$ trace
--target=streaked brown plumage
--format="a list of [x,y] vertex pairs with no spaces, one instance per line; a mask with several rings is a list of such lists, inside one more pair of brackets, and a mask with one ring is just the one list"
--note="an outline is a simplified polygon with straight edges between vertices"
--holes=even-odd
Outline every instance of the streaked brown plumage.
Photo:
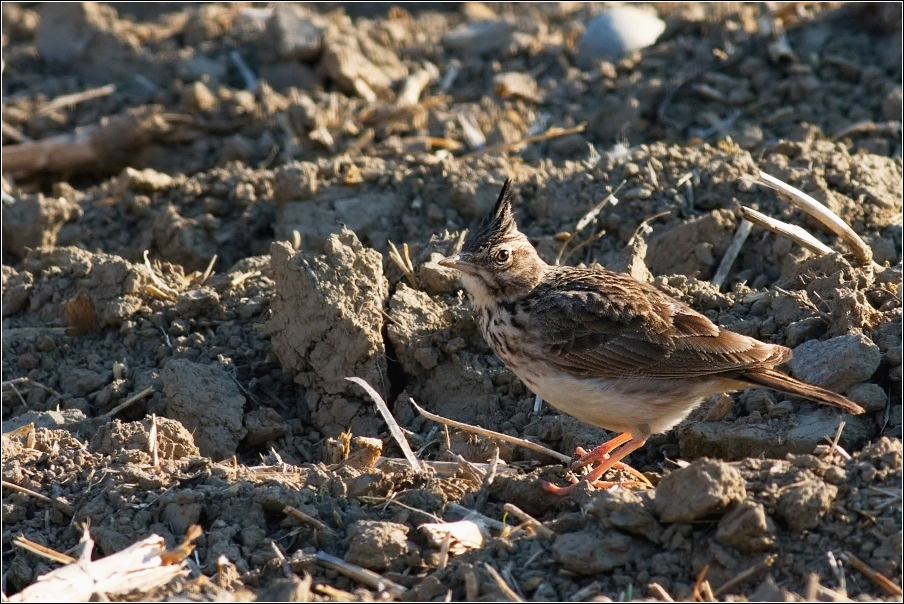
[[[853,414],[864,410],[843,396],[794,379],[773,368],[791,359],[791,350],[719,328],[706,317],[651,286],[625,275],[598,268],[581,268],[547,265],[517,227],[511,207],[512,183],[507,179],[493,210],[467,238],[461,253],[440,262],[463,272],[461,279],[473,302],[483,334],[495,353],[532,391],[557,408],[588,423],[621,433],[582,457],[574,466],[603,462],[584,479],[594,482],[626,455],[642,446],[650,435],[667,431],[689,414],[706,396],[723,391],[761,386],[837,407]],[[564,494],[570,490],[544,485],[550,490]]]

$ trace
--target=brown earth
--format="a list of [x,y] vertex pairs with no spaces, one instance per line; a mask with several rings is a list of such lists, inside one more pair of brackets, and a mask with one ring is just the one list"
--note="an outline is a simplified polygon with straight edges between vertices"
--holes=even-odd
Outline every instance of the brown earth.
[[[373,570],[404,587],[400,600],[507,600],[490,567],[522,598],[542,601],[656,598],[655,582],[675,598],[689,599],[701,572],[721,600],[851,597],[860,601],[896,599],[846,560],[851,554],[900,586],[902,567],[901,253],[902,249],[901,14],[899,5],[796,4],[772,17],[788,31],[785,53],[759,27],[763,5],[655,4],[667,28],[654,47],[583,71],[575,67],[578,39],[601,4],[342,6],[3,4],[3,481],[49,496],[51,504],[3,486],[3,594],[15,594],[58,565],[12,545],[18,534],[63,553],[74,549],[86,522],[103,557],[156,532],[175,546],[193,523],[203,529],[188,577],[129,599],[237,600],[387,598],[316,560],[320,551]],[[650,281],[730,329],[796,349],[787,371],[850,396],[868,410],[856,418],[759,388],[707,402],[672,432],[654,437],[629,460],[659,486],[649,490],[583,488],[564,500],[541,491],[537,477],[565,484],[565,468],[542,454],[501,442],[495,481],[452,458],[485,464],[497,448],[490,439],[440,427],[417,414],[411,400],[440,415],[525,438],[567,454],[610,436],[536,401],[484,344],[455,274],[435,263],[459,244],[464,230],[491,205],[505,176],[515,177],[518,221],[547,260],[554,261],[579,220],[615,191],[615,197],[567,245],[564,262],[614,266]],[[849,248],[814,220],[749,180],[761,169],[825,202],[869,244],[878,267],[859,267],[849,255],[817,256],[756,226],[721,288],[709,283],[737,229],[742,205],[795,224],[844,254]],[[428,523],[462,518],[455,503],[508,525],[486,524],[480,547],[453,546],[448,564]],[[392,459],[403,456],[368,396],[344,377],[363,377],[382,394],[428,471],[419,474],[395,459],[373,466],[379,450]],[[477,129],[490,146],[585,123],[582,132],[467,158]],[[516,504],[554,532],[513,531],[505,503]],[[411,275],[390,259],[388,241],[409,246]],[[108,84],[116,85],[93,99],[51,101]],[[405,83],[422,79],[424,92],[406,105]],[[288,504],[321,521],[320,529],[283,511]]]

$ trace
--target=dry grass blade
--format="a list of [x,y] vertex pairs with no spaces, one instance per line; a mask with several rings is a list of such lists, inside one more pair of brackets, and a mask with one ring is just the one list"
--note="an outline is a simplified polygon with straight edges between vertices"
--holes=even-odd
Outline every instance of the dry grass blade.
[[173,289],[163,282],[157,275],[151,264],[148,254],[148,250],[144,250],[143,255],[144,263],[150,274],[150,276],[156,287],[158,289],[170,300],[175,301],[178,297],[178,292]]
[[383,399],[375,389],[363,379],[356,377],[346,377],[347,380],[357,384],[363,388],[374,401],[387,424],[391,433],[411,466],[418,473],[422,472],[422,467],[404,436],[401,429],[391,413]]
[[42,494],[32,490],[7,481],[2,481],[2,487],[10,489],[26,495],[53,506],[69,516],[74,516],[75,510],[72,505],[60,498],[52,499]]
[[536,443],[523,439],[511,436],[443,417],[426,411],[419,406],[412,399],[410,402],[419,413],[426,418],[452,427],[486,436],[533,450],[547,455],[555,459],[564,463],[571,463],[570,457]]
[[724,284],[729,272],[752,229],[754,224],[744,218],[740,223],[736,231],[730,244],[725,253],[715,274],[711,280],[712,284],[721,289]]
[[852,567],[863,574],[891,596],[901,598],[904,593],[901,587],[897,585],[887,577],[874,569],[846,550],[841,557],[847,561]]
[[729,591],[749,579],[755,576],[762,571],[772,566],[777,559],[777,555],[772,554],[750,567],[725,583],[720,587],[714,591],[714,595],[717,597]]
[[649,583],[648,588],[651,593],[651,595],[661,601],[668,602],[676,602],[663,587],[657,583]]
[[77,559],[59,552],[30,540],[20,534],[13,541],[14,545],[32,553],[55,562],[63,564],[69,564],[75,562]]
[[414,268],[409,255],[409,251],[407,243],[403,243],[403,253],[400,253],[392,241],[388,241],[389,249],[389,257],[403,272],[412,287],[419,290],[418,280],[414,272]]
[[554,540],[556,536],[555,532],[544,525],[541,522],[525,512],[518,507],[511,503],[505,503],[503,509],[528,525],[535,533],[544,538],[550,540]]
[[510,600],[516,602],[522,602],[524,601],[508,584],[498,571],[488,563],[484,563],[485,568],[497,584],[502,594]]
[[329,533],[335,533],[335,531],[321,521],[305,513],[290,505],[286,505],[283,509],[283,512],[292,517],[319,530]]
[[778,191],[780,195],[821,222],[844,241],[851,249],[857,262],[864,266],[872,264],[872,252],[870,248],[853,230],[849,225],[824,205],[812,197],[774,177],[761,171],[758,183]]
[[372,571],[350,563],[322,551],[318,551],[315,556],[316,560],[324,565],[334,569],[346,576],[372,588],[380,592],[387,592],[397,597],[405,593],[408,589]]
[[742,206],[741,210],[743,218],[748,221],[789,239],[797,243],[803,247],[820,256],[835,253],[833,250],[818,240],[802,228],[798,226],[789,224],[767,216],[752,209]]
[[512,151],[533,143],[540,142],[572,134],[576,134],[584,131],[587,123],[582,123],[577,126],[570,128],[563,128],[553,127],[540,134],[526,137],[518,141],[503,143],[483,148],[465,155],[460,158],[463,160],[468,160],[485,154]]

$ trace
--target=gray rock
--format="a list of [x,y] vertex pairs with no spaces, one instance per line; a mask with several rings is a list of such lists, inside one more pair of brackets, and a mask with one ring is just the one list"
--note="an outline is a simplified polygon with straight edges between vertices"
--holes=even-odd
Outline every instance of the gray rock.
[[592,69],[597,60],[617,60],[626,54],[650,46],[665,31],[665,22],[658,18],[654,12],[632,6],[621,6],[604,11],[591,20],[580,40],[576,60],[577,66],[584,70]]
[[879,347],[864,335],[845,335],[822,341],[808,341],[796,347],[789,365],[795,377],[806,382],[837,392],[843,392],[854,385],[868,380],[879,366],[882,357]]
[[444,46],[449,50],[465,52],[484,53],[500,50],[511,43],[513,28],[509,22],[502,20],[484,20],[460,26],[445,34],[442,41]]
[[901,86],[898,86],[889,91],[882,103],[882,115],[885,120],[894,121],[902,121],[902,102],[904,102],[904,97]]
[[868,412],[881,410],[885,409],[888,398],[882,387],[877,384],[871,383],[860,383],[847,390],[846,396],[863,407]]
[[614,568],[625,565],[634,558],[637,542],[628,536],[616,531],[608,531],[602,534],[588,531],[559,534],[553,545],[553,555],[556,561],[567,570],[582,575],[590,575],[610,571]]
[[663,477],[656,489],[655,508],[662,522],[679,523],[689,523],[715,513],[723,512],[746,498],[745,481],[738,470],[721,461],[702,459],[693,463],[688,467],[673,471]]
[[272,16],[267,23],[267,30],[275,47],[277,55],[283,59],[294,59],[302,61],[308,61],[314,59],[319,55],[322,45],[322,32],[314,23],[298,14],[295,7],[288,3],[279,3],[274,7]]
[[719,522],[716,539],[722,543],[736,548],[745,552],[758,552],[767,550],[772,548],[775,542],[775,534],[776,528],[772,520],[766,513],[763,505],[753,501],[743,501],[738,506],[723,517]]

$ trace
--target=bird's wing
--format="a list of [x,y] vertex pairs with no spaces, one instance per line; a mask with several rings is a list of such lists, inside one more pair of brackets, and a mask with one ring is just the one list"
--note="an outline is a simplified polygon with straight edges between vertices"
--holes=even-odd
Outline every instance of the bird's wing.
[[607,271],[570,269],[545,287],[539,289],[524,303],[528,324],[524,346],[567,373],[580,377],[614,378],[629,375],[637,377],[660,378],[719,376],[728,377],[754,367],[772,367],[790,357],[790,350],[719,328],[703,315],[652,287],[640,283],[624,275]]

